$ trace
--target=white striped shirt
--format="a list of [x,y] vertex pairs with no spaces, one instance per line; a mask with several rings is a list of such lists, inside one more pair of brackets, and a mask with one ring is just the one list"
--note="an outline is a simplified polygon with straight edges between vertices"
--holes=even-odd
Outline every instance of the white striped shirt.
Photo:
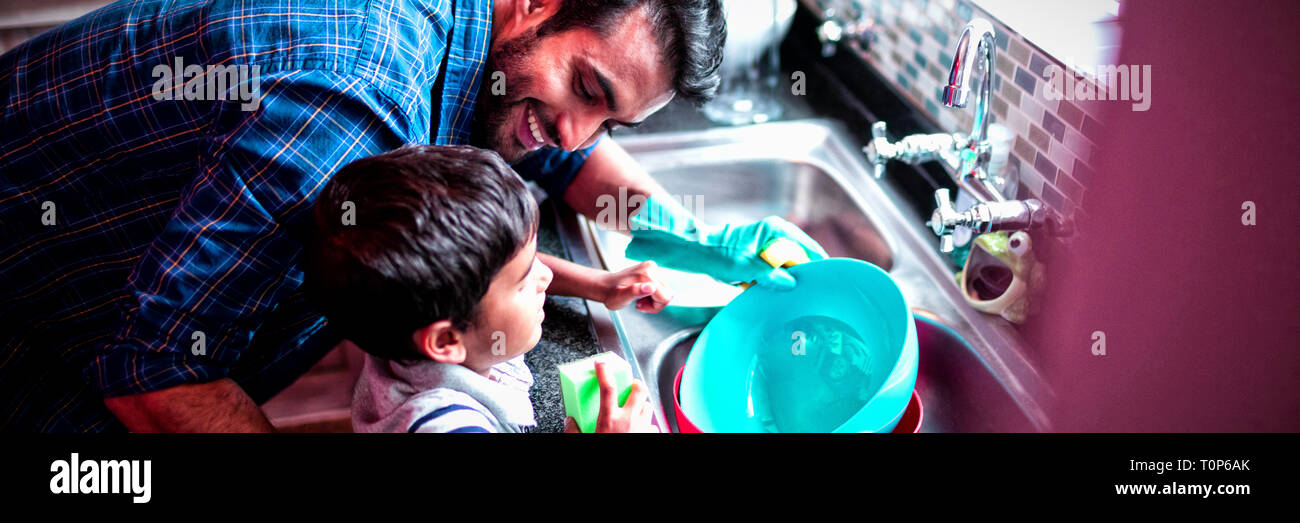
[[352,413],[354,430],[358,432],[421,432],[430,433],[515,432],[524,431],[536,424],[528,390],[534,381],[522,355],[492,367],[486,378],[462,366],[439,363],[428,360],[387,360],[368,355],[355,392]]

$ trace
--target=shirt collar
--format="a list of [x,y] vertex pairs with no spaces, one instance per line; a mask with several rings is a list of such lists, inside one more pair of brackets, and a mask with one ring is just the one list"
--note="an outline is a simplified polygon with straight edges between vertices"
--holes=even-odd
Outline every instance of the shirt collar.
[[526,386],[520,387],[521,383],[531,384],[531,377],[514,376],[522,362],[504,362],[492,368],[495,380],[485,377],[462,365],[443,363],[430,360],[388,360],[389,368],[394,377],[406,382],[416,389],[422,391],[437,388],[447,388],[468,394],[488,408],[500,422],[523,426],[537,425],[531,399]]

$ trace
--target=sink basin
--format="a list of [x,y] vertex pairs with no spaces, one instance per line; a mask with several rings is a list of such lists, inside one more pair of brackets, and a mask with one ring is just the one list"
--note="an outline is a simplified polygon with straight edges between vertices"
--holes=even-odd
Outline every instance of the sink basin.
[[[850,196],[848,191],[820,164],[784,158],[760,158],[661,166],[643,160],[642,165],[650,169],[655,179],[674,196],[686,197],[698,217],[707,223],[747,222],[770,215],[781,216],[798,226],[821,244],[831,256],[856,258],[870,262],[888,271],[893,263],[892,249],[872,220]],[[602,247],[626,244],[625,235],[596,228],[602,257],[612,267],[628,265],[620,250]]]
[[[773,214],[799,225],[834,256],[862,259],[887,270],[917,315],[920,364],[917,386],[926,408],[924,431],[1045,431],[1051,429],[1041,404],[1052,401],[1052,393],[1013,326],[1001,318],[976,312],[965,303],[954,279],[954,266],[938,253],[936,239],[915,216],[919,215],[889,183],[875,179],[859,148],[838,123],[827,120],[807,120],[677,133],[635,135],[618,141],[669,193],[682,199],[705,222],[750,222]],[[597,302],[587,302],[596,336],[604,350],[620,352],[632,364],[635,376],[645,381],[660,404],[656,416],[660,428],[673,426],[671,384],[699,331],[713,314],[681,313],[690,307],[672,307],[658,315],[640,313],[631,308],[610,312]],[[560,216],[561,233],[573,261],[616,270],[634,263],[622,257],[627,237],[599,228],[595,222],[569,212]],[[664,278],[675,291],[718,284],[701,275]]]
[[[983,364],[973,347],[950,329],[918,314],[916,320],[919,354],[919,364],[916,387],[925,409],[921,432],[1025,432],[1034,430],[1033,424],[1017,403],[1011,391],[1004,387],[992,370]],[[654,397],[662,404],[668,426],[675,432],[679,432],[676,421],[672,386],[676,373],[685,363],[699,333],[699,329],[689,329],[667,339],[656,352],[656,382],[648,384]]]

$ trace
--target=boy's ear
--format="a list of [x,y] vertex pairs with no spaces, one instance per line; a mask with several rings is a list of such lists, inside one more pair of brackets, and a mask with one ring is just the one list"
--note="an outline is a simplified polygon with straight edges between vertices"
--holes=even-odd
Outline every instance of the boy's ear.
[[440,320],[416,331],[413,336],[418,350],[430,359],[443,363],[460,364],[466,360],[467,354],[467,349],[464,344],[464,334],[453,328],[450,320]]

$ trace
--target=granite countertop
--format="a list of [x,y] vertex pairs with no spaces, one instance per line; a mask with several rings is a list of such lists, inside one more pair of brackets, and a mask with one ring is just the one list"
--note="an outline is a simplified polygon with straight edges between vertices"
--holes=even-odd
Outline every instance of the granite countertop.
[[[539,344],[525,355],[525,359],[534,377],[534,384],[530,392],[538,424],[534,432],[562,432],[565,417],[557,367],[559,365],[597,354],[600,349],[594,333],[590,315],[584,300],[579,298],[548,295],[544,308],[546,316],[543,322],[543,333]],[[617,131],[614,137],[624,134],[641,134],[705,129],[715,126],[700,111],[689,103],[674,101],[634,130]],[[547,200],[541,203],[538,248],[540,252],[571,260],[556,228],[556,212],[573,212],[566,207],[558,210],[553,201]],[[807,104],[791,96],[785,98],[786,114],[784,119],[807,118],[813,116]]]
[[[548,295],[544,307],[545,315],[542,335],[538,345],[525,354],[525,360],[534,377],[534,386],[529,390],[538,425],[534,432],[562,432],[565,419],[557,365],[595,355],[600,349],[595,337],[590,316],[584,300],[579,298]],[[538,251],[562,258],[569,259],[556,227],[556,206],[549,200],[541,204],[538,234]]]

